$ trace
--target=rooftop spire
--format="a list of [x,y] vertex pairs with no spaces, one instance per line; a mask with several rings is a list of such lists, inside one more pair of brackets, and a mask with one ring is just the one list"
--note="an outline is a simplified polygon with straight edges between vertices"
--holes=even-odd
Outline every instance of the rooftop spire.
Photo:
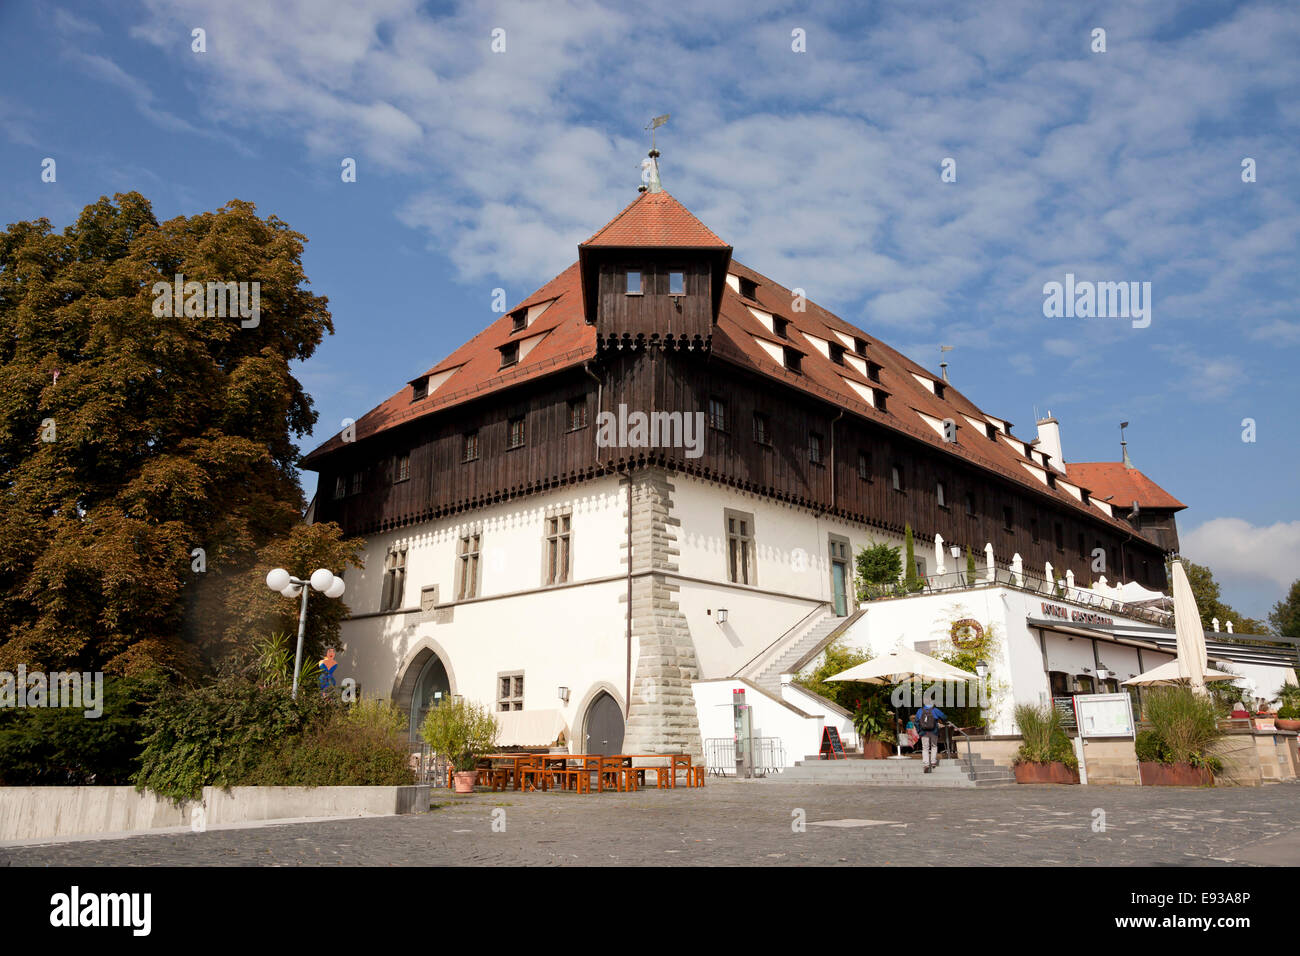
[[656,147],[656,130],[668,121],[670,114],[663,114],[652,119],[646,128],[652,132],[652,145],[648,155],[648,159],[642,162],[642,185],[638,188],[639,192],[659,193],[663,191],[659,175],[658,159],[661,154]]

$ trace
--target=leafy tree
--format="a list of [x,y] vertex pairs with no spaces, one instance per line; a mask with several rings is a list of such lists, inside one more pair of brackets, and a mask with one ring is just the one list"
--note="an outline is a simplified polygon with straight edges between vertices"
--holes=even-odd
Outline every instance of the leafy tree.
[[1283,636],[1300,638],[1300,580],[1293,582],[1286,598],[1276,603],[1269,615],[1269,622],[1275,633]]
[[[305,238],[274,216],[260,218],[251,203],[235,200],[218,210],[158,223],[146,198],[132,191],[88,205],[75,223],[57,235],[46,219],[11,224],[0,235],[0,667],[103,669],[115,673],[195,672],[208,654],[242,631],[270,629],[255,613],[271,607],[237,587],[283,538],[289,551],[340,545],[328,531],[292,532],[303,511],[294,440],[311,429],[317,413],[288,365],[309,358],[332,327],[326,299],[307,291],[301,260]],[[154,285],[181,274],[186,282],[259,282],[259,320],[186,314],[156,316]],[[322,618],[342,612],[340,602],[316,602]]]
[[977,574],[976,561],[969,545],[966,547],[966,581],[969,586],[975,583]]
[[[1226,630],[1226,623],[1232,621],[1235,633],[1247,633],[1264,634],[1269,632],[1268,623],[1241,615],[1220,599],[1220,586],[1214,579],[1211,568],[1180,558],[1187,574],[1189,584],[1197,603],[1203,628],[1209,631],[1212,627],[1212,620],[1217,617],[1222,630]],[[1172,582],[1172,569],[1168,568],[1168,579]]]
[[914,535],[909,523],[905,527],[905,552],[904,579],[905,586],[908,591],[914,591],[919,589],[921,585],[917,572],[915,558]]
[[860,600],[866,600],[866,587],[896,584],[902,574],[903,568],[899,547],[882,542],[874,542],[870,547],[860,549],[856,557],[857,577],[862,590],[859,596]]

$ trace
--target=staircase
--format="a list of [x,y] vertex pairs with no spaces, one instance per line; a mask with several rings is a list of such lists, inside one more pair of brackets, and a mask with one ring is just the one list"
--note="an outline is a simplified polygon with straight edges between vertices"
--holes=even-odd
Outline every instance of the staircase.
[[754,683],[775,696],[780,697],[780,674],[794,673],[817,654],[838,635],[836,633],[858,619],[862,612],[846,617],[838,617],[829,606],[822,615],[814,620],[806,629],[794,636],[790,643],[776,651],[752,679]]
[[996,766],[992,760],[975,756],[970,761],[970,770],[965,759],[943,758],[931,773],[925,774],[920,758],[890,759],[863,759],[823,760],[812,754],[769,780],[781,783],[814,783],[862,786],[908,786],[950,788],[963,787],[991,787],[1015,785],[1015,776],[1009,768]]

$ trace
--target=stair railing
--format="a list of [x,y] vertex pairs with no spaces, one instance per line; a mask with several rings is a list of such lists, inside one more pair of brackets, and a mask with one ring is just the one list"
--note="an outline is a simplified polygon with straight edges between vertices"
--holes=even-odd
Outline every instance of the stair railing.
[[969,779],[974,780],[973,756],[971,750],[970,736],[961,728],[953,724],[949,723],[950,734],[949,739],[951,743],[951,732],[954,731],[962,736],[965,740],[967,753],[965,762]]
[[760,660],[776,646],[805,625],[813,617],[830,607],[829,602],[821,602],[810,611],[790,628],[761,650],[753,657],[729,676],[740,677],[751,665]]

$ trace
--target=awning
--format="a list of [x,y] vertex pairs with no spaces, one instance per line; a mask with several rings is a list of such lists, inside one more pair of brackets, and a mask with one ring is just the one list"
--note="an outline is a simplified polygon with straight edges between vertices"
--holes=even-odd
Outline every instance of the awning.
[[497,744],[502,747],[547,747],[568,742],[569,729],[561,711],[553,708],[502,712],[495,713],[499,729]]

